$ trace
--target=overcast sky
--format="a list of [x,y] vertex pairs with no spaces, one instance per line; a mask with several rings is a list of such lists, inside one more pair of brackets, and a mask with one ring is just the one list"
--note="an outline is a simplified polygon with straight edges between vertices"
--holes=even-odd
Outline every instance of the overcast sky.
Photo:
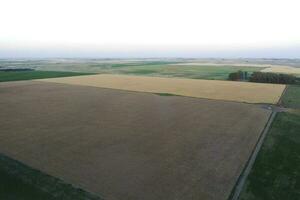
[[233,57],[300,57],[300,27],[299,23],[300,17],[300,0],[294,0],[25,0],[0,0],[0,57],[147,57]]

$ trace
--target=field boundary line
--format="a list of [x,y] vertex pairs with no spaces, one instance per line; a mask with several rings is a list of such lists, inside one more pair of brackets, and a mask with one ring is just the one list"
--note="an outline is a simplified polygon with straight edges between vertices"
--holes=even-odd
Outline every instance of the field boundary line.
[[234,187],[231,194],[228,199],[231,200],[238,200],[239,198],[246,181],[249,174],[255,162],[257,156],[261,148],[267,134],[270,128],[272,123],[274,120],[276,116],[277,113],[278,112],[273,110],[267,122],[267,123],[260,136],[257,143],[256,143],[255,147],[250,156],[247,162]]
[[2,153],[0,153],[0,171],[1,171],[9,176],[15,177],[17,181],[28,186],[34,188],[36,191],[46,193],[50,198],[70,200],[76,199],[89,200],[105,200],[99,195],[91,192],[85,189],[83,189],[73,184],[64,181],[63,179],[55,177],[44,172],[27,165],[17,160]]
[[[139,91],[124,89],[113,88],[105,87],[94,86],[86,85],[77,85],[68,83],[52,82],[43,81],[42,79],[36,79],[32,80],[27,80],[30,81],[49,84],[49,83],[54,84],[61,85],[65,85],[81,87],[87,87],[98,88],[108,90],[114,90],[123,92],[134,93],[142,93],[156,95],[160,96],[173,97],[179,97],[196,99],[209,100],[214,101],[218,101],[244,104],[253,105],[259,105],[266,104],[274,106],[278,104],[276,103],[271,103],[259,102],[253,103],[245,101],[232,100],[208,98],[209,97],[200,97],[188,96],[177,94],[165,92],[157,92]],[[170,94],[168,95],[160,95],[162,94]]]
[[283,105],[282,104],[282,99],[284,96],[289,86],[290,85],[286,85],[278,101],[277,105],[280,106],[285,106]]

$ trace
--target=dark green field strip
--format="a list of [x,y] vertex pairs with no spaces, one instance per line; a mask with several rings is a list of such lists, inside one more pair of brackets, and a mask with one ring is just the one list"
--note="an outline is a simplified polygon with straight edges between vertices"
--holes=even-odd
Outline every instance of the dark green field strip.
[[179,95],[169,93],[152,93],[160,96],[181,96]]
[[162,65],[138,65],[134,66],[122,67],[115,69],[108,70],[106,73],[111,73],[111,72],[120,74],[143,75],[152,76],[175,77],[181,77],[195,79],[221,80],[227,80],[230,73],[235,72],[239,70],[243,70],[249,72],[249,74],[255,71],[259,71],[264,68],[253,67],[233,66],[209,66],[201,65],[197,66],[191,65],[166,65],[160,64]]
[[31,168],[0,153],[0,199],[11,200],[74,200],[80,199],[81,200],[99,200],[103,199],[95,195],[74,187],[70,184],[65,183],[61,180],[43,173],[37,170]]
[[73,76],[86,75],[93,74],[91,73],[86,73],[68,72],[49,71],[15,71],[3,72],[4,71],[0,72],[0,82],[13,81],[25,80],[38,79],[48,78],[63,77]]
[[285,93],[282,99],[282,105],[288,108],[300,109],[300,85],[289,85],[287,88]]
[[299,200],[300,194],[300,115],[289,113],[278,113],[260,151],[253,167],[249,175],[240,197],[240,200]]

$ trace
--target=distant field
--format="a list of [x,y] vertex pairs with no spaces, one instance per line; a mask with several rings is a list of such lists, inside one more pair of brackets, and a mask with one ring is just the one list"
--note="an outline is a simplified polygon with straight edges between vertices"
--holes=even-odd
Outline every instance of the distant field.
[[282,102],[285,107],[291,108],[300,109],[300,85],[292,85],[288,86],[284,96],[283,95]]
[[85,73],[67,72],[49,71],[24,71],[6,72],[1,72],[0,70],[0,82],[13,81],[25,80],[38,79],[48,78],[61,77],[76,76],[83,75],[87,75],[92,73]]
[[115,74],[145,75],[147,76],[180,77],[199,79],[206,79],[225,80],[228,78],[228,74],[240,70],[244,70],[250,72],[259,71],[265,68],[263,67],[251,66],[245,66],[241,64],[241,66],[235,65],[217,65],[209,64],[205,65],[201,64],[197,65],[190,65],[184,60],[134,60],[108,60],[86,59],[52,59],[48,60],[26,60],[20,61],[8,60],[0,61],[0,67],[22,67],[31,68],[36,70],[49,71],[64,71],[96,73]]
[[259,71],[263,68],[254,67],[232,66],[204,66],[182,65],[149,65],[151,66],[145,65],[139,66],[124,67],[112,70],[106,72],[111,73],[123,74],[136,75],[158,76],[169,77],[180,77],[196,79],[202,79],[223,80],[227,80],[229,73],[235,72],[239,70],[244,70],[250,72]]
[[269,103],[276,104],[278,101],[286,85],[274,84],[267,84],[243,82],[224,81],[212,80],[200,80],[177,78],[168,78],[154,77],[138,76],[116,75],[106,75],[102,74],[100,75],[94,75],[73,77],[46,79],[40,80],[45,82],[62,83],[76,85],[81,85],[98,87],[116,89],[141,92],[160,93],[165,93],[177,95],[201,98],[224,100],[233,101],[253,103]]
[[298,68],[287,66],[281,66],[277,67],[272,67],[263,69],[262,72],[268,72],[279,73],[292,74],[296,76],[300,76],[300,68]]
[[240,200],[299,200],[300,194],[300,126],[300,115],[288,113],[279,113],[276,117],[254,164],[241,195]]
[[250,72],[251,72],[257,68],[256,71],[269,72],[279,73],[292,74],[296,76],[300,76],[300,64],[299,62],[298,67],[294,66],[280,65],[279,63],[277,64],[260,64],[240,63],[238,62],[234,63],[234,62],[230,64],[228,63],[208,63],[185,63],[187,62],[183,63],[172,64],[170,65],[185,66],[195,66],[199,67],[204,66],[214,67],[212,66],[219,67],[236,67],[238,71],[239,70],[244,70]]
[[0,69],[13,67],[18,68],[31,68],[36,70],[51,71],[66,71],[81,72],[104,73],[133,74],[138,75],[183,77],[201,79],[211,79],[222,80],[227,79],[228,73],[239,70],[245,70],[249,72],[258,71],[270,71],[284,73],[292,73],[300,75],[300,60],[294,59],[212,59],[182,59],[178,58],[170,59],[165,58],[147,59],[62,59],[39,59],[41,60],[33,59],[0,59]]

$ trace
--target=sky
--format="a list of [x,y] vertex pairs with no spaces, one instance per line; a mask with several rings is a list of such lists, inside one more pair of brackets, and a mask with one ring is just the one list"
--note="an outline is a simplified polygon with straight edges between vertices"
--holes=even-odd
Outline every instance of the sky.
[[25,0],[0,0],[0,58],[9,57],[228,57],[232,58],[237,57],[300,58],[300,28],[299,24],[300,16],[300,0],[294,0]]

